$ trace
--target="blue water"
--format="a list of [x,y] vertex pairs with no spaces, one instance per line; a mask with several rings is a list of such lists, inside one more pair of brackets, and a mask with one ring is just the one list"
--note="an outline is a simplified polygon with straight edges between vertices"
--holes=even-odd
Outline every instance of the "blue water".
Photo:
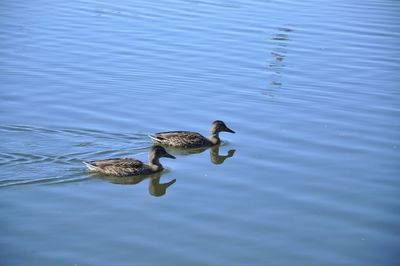
[[[360,265],[397,265],[399,260],[400,233],[400,92],[400,2],[387,0],[347,1],[265,1],[259,0],[213,1],[209,0],[115,1],[17,1],[0,2],[0,204],[1,208],[0,265]],[[191,130],[207,135],[212,120],[223,120],[236,134],[223,133],[221,147],[194,154],[176,154],[177,160],[162,159],[166,170],[158,176],[138,178],[118,178],[94,175],[87,172],[80,161],[120,157],[134,157],[145,161],[151,144],[147,135],[158,131]]]

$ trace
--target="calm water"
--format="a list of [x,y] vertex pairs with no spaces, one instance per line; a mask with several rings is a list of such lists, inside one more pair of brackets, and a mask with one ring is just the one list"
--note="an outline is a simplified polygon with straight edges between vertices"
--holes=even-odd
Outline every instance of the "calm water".
[[[0,199],[1,213],[0,265],[370,265],[397,265],[400,260],[400,92],[400,2],[387,0],[347,1],[180,0],[156,1],[62,1],[58,0],[18,1],[5,0],[0,3],[0,170]],[[192,130],[207,134],[211,120],[223,119],[237,134],[221,134],[224,141],[220,148],[190,155],[178,154],[177,160],[163,159],[166,171],[150,178],[113,178],[90,175],[80,161],[125,156],[130,156],[145,160],[151,144],[146,134],[169,130]]]

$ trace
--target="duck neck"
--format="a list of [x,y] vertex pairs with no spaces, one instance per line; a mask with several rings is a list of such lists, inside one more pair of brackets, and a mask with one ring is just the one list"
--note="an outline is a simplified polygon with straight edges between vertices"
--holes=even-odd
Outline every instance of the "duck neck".
[[219,132],[213,130],[210,132],[210,136],[209,139],[212,144],[215,145],[220,143]]
[[163,168],[160,162],[159,161],[159,157],[155,156],[155,154],[150,154],[148,160],[149,158],[149,166],[155,171],[162,170]]

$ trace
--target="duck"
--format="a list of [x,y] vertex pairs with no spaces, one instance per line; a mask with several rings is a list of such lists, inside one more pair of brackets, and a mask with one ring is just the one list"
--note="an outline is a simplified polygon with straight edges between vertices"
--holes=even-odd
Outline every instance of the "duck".
[[210,136],[208,139],[199,133],[195,132],[185,131],[172,131],[155,133],[154,135],[149,135],[152,141],[156,144],[174,147],[181,148],[195,148],[208,147],[220,144],[221,142],[219,135],[220,132],[224,132],[235,133],[234,131],[227,127],[225,123],[220,120],[216,120],[211,123],[210,132]]
[[89,170],[89,171],[103,174],[121,177],[123,176],[148,175],[162,171],[164,169],[159,160],[162,156],[163,157],[174,159],[176,157],[170,154],[161,146],[156,145],[151,148],[148,155],[148,163],[146,164],[139,160],[132,158],[115,158],[103,160],[91,161],[88,162],[86,161],[83,162]]

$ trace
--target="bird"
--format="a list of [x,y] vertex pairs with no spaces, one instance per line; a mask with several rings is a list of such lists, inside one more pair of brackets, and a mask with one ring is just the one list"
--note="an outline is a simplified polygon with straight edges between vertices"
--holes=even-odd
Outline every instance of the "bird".
[[168,146],[180,148],[192,148],[209,147],[215,145],[220,144],[221,141],[219,137],[219,132],[225,132],[236,133],[227,127],[223,121],[217,120],[212,122],[210,130],[210,136],[211,137],[207,138],[196,132],[184,131],[178,131],[160,132],[149,136],[155,144],[163,145]]
[[151,148],[148,155],[148,163],[146,164],[139,160],[132,158],[115,158],[103,160],[91,161],[88,162],[86,161],[83,162],[87,167],[90,171],[108,175],[116,176],[120,176],[147,175],[162,171],[164,169],[159,160],[162,156],[163,157],[174,159],[176,157],[166,152],[166,151],[163,147],[156,145]]

